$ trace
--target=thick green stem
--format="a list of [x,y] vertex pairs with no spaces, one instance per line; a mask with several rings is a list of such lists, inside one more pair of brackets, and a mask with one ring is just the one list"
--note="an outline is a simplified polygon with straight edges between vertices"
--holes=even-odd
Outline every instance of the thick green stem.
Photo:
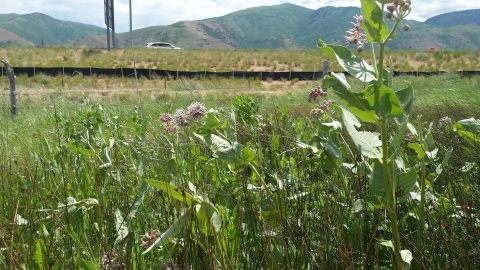
[[386,190],[388,202],[386,207],[390,220],[390,227],[393,239],[394,251],[396,264],[398,269],[403,269],[403,261],[400,254],[400,236],[399,231],[396,211],[396,207],[395,186],[392,180],[390,173],[390,163],[388,153],[388,146],[386,126],[387,120],[383,118],[380,122],[381,132],[383,162],[382,163],[383,167]]
[[395,32],[397,27],[399,23],[399,21],[396,21],[392,29],[389,33],[387,37],[379,43],[380,47],[379,55],[378,66],[377,80],[379,84],[383,83],[383,78],[384,52],[385,46],[386,44]]
[[[425,178],[426,180],[426,161],[424,156],[422,160],[421,171],[421,176],[420,180],[421,188],[420,193],[421,191],[421,196],[419,210],[419,223],[417,232],[416,247],[414,254],[415,254],[414,258],[418,259],[420,256],[420,252],[423,241],[423,237],[425,218],[425,201],[426,183]],[[420,144],[424,147],[424,143],[423,132],[421,125],[418,132],[419,136]],[[418,264],[415,268],[419,269]]]

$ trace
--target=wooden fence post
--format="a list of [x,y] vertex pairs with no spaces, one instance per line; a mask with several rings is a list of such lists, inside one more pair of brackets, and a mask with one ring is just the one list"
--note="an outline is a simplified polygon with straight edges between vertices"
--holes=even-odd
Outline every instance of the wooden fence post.
[[325,76],[329,75],[328,74],[328,62],[329,61],[325,60],[323,62],[323,71],[322,90],[326,92],[328,90],[326,89],[325,88]]
[[62,67],[62,88],[64,88],[64,64]]
[[[10,87],[11,107],[11,112],[12,116],[16,116],[18,113],[17,103],[16,88],[16,76],[14,75],[14,71],[12,66],[11,66],[7,60],[2,60],[6,70],[6,74],[8,75],[10,83]],[[3,73],[3,69],[2,67],[2,71]]]

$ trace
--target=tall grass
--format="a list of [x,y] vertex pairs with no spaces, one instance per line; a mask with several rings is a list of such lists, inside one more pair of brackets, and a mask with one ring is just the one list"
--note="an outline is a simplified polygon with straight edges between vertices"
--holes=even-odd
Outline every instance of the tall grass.
[[[134,60],[143,68],[188,71],[214,71],[223,72],[235,70],[242,71],[252,71],[256,70],[273,71],[291,70],[296,71],[318,71],[322,69],[322,63],[317,60],[329,60],[331,71],[341,71],[341,67],[329,56],[318,50],[285,51],[279,50],[224,50],[220,49],[196,50],[154,50],[141,48],[133,49],[119,49],[108,52],[104,50],[93,49],[85,47],[81,48],[48,47],[42,48],[21,48],[9,47],[0,50],[0,58],[9,60],[12,65],[26,67],[35,66],[40,67],[59,67],[64,65],[71,67],[101,67],[106,68],[133,67]],[[476,70],[480,69],[478,64],[480,57],[479,52],[445,51],[430,52],[424,51],[420,52],[406,51],[391,51],[390,54],[394,62],[396,71],[410,71],[417,70],[417,66],[398,65],[410,61],[415,61],[425,65],[431,62],[432,71]],[[370,56],[364,52],[361,57],[371,62]]]
[[[274,95],[258,84],[248,87],[247,80],[216,80],[168,81],[168,91],[141,92],[139,97],[131,92],[93,93],[86,91],[96,85],[101,89],[135,89],[131,79],[74,77],[66,79],[66,84],[79,92],[62,90],[54,79],[39,75],[29,78],[19,76],[19,116],[12,119],[8,112],[9,95],[0,96],[1,117],[0,136],[0,269],[99,269],[102,264],[102,258],[113,249],[128,269],[167,269],[172,265],[185,269],[191,266],[195,269],[248,269],[371,269],[388,268],[391,254],[388,248],[379,243],[389,235],[384,228],[385,213],[381,211],[351,212],[351,206],[355,200],[366,195],[368,182],[359,160],[353,154],[348,161],[359,169],[354,171],[320,169],[321,160],[312,151],[296,147],[297,138],[320,132],[306,100],[309,89],[317,84],[308,84],[298,90],[286,89]],[[464,169],[465,162],[478,163],[478,145],[470,145],[452,131],[438,125],[438,120],[445,115],[457,120],[478,116],[480,78],[446,74],[432,77],[403,77],[415,85],[417,98],[414,113],[427,123],[433,120],[435,141],[441,152],[444,146],[454,146],[453,158],[442,177],[437,180],[431,191],[442,198],[444,207],[436,209],[433,203],[425,235],[421,269],[472,269],[480,267],[478,209],[479,198],[478,171]],[[154,179],[171,183],[191,182],[219,207],[238,211],[238,217],[225,211],[219,237],[224,240],[223,252],[212,244],[213,238],[202,235],[193,224],[182,237],[182,242],[170,242],[168,250],[158,250],[142,255],[141,236],[155,229],[164,232],[182,212],[183,204],[169,198],[165,192],[147,189],[141,210],[130,216],[144,179]],[[237,172],[212,158],[211,150],[194,136],[198,123],[185,128],[175,137],[164,136],[158,116],[163,112],[172,113],[196,100],[201,101],[213,111],[227,134],[236,129],[238,143],[254,149],[260,171],[269,185],[276,188],[275,206],[263,199],[263,192],[254,173],[248,169]],[[232,123],[233,104],[238,104],[237,93],[250,94],[259,106],[259,111],[254,114],[255,122],[242,118],[240,113]],[[408,228],[416,228],[415,219],[399,210],[406,233],[401,240],[413,249]],[[156,80],[144,80],[140,87],[150,87]],[[0,85],[7,84],[3,76]],[[360,90],[363,85],[351,85]],[[83,88],[81,81],[90,86]]]

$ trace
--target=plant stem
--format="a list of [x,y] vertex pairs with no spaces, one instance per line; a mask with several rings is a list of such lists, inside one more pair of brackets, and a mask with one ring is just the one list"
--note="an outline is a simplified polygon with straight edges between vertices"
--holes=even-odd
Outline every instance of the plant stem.
[[386,208],[390,219],[390,227],[393,239],[394,251],[396,264],[398,269],[403,269],[403,261],[400,254],[400,239],[397,219],[396,210],[395,185],[393,185],[389,169],[389,165],[390,163],[388,155],[388,146],[386,126],[387,120],[383,118],[380,122],[381,132],[383,163],[382,161],[387,197],[388,200]]
[[[421,196],[419,208],[419,223],[417,232],[416,247],[414,253],[414,258],[418,260],[420,256],[420,252],[423,241],[422,237],[423,237],[425,217],[425,210],[424,212],[425,204],[425,199],[426,183],[425,178],[426,180],[426,161],[424,156],[422,160],[421,171],[421,176],[420,180],[421,184]],[[419,140],[420,140],[420,144],[424,147],[425,144],[423,136],[423,132],[420,121],[418,121],[420,126],[418,130]],[[418,269],[418,264],[415,268]]]
[[[384,51],[386,43],[387,43],[392,36],[396,29],[399,23],[399,21],[397,20],[386,38],[379,43],[380,47],[379,56],[378,67],[377,80],[380,85],[383,83],[383,79]],[[372,46],[373,48],[373,43]]]
[[253,164],[250,164],[250,166],[255,173],[259,179],[260,182],[262,186],[266,191],[271,198],[273,198],[273,194],[272,192],[266,184],[264,180],[256,168]]

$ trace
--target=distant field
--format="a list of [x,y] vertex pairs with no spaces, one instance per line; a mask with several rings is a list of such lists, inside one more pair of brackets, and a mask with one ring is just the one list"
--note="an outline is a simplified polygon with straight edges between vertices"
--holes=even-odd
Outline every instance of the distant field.
[[[340,71],[341,69],[335,61],[318,50],[227,50],[223,49],[187,50],[166,50],[132,49],[121,49],[108,51],[100,49],[52,47],[38,48],[24,48],[9,47],[0,50],[0,59],[7,59],[13,66],[24,67],[58,67],[62,66],[71,67],[89,67],[108,68],[133,67],[135,62],[137,68],[143,68],[186,71],[215,71],[219,72],[232,71],[317,71],[322,70],[323,60],[330,60],[330,71]],[[473,52],[451,51],[446,50],[433,52],[427,51],[390,51],[386,60],[388,65],[391,57],[394,71],[446,71],[469,70],[480,70],[480,52]],[[370,51],[364,51],[360,56],[371,63]]]

